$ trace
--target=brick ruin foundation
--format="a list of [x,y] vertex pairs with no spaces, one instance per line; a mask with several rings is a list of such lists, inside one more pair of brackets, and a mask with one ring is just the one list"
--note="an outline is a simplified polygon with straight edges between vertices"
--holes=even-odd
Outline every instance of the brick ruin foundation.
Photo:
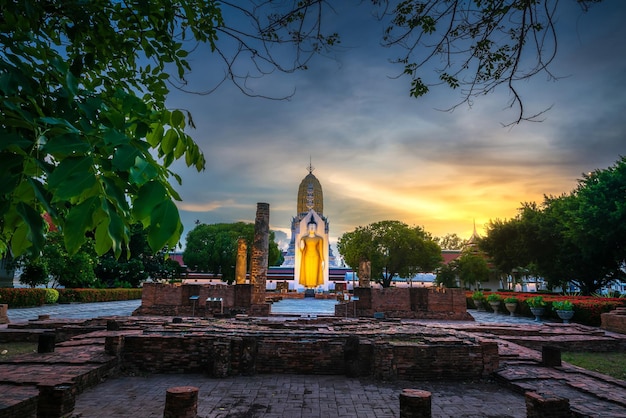
[[498,347],[494,341],[471,338],[464,334],[387,321],[321,318],[316,320],[301,320],[281,322],[255,319],[218,321],[214,320],[186,319],[182,322],[155,325],[145,329],[141,333],[108,336],[105,345],[107,353],[118,357],[123,371],[133,373],[204,373],[212,377],[260,374],[304,374],[345,375],[351,377],[370,377],[383,380],[466,380],[486,377],[498,368]]
[[[229,285],[223,284],[190,284],[178,285],[147,283],[143,287],[142,304],[133,314],[138,315],[184,316],[195,317],[232,316],[239,314],[249,314],[254,316],[266,316],[271,314],[271,304],[252,304],[253,286],[246,284]],[[377,289],[356,287],[353,293],[355,299],[337,304],[335,308],[335,316],[371,318],[376,317],[414,319],[465,320],[474,320],[467,312],[465,295],[463,289],[427,288],[395,288]],[[267,306],[268,311],[260,315],[252,308],[256,306]],[[274,298],[276,293],[264,293],[265,300]]]

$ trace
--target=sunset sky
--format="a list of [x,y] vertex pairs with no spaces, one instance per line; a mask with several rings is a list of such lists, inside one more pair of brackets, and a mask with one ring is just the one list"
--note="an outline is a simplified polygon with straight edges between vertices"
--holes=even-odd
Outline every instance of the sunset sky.
[[[474,221],[480,235],[490,220],[511,218],[524,201],[541,201],[544,194],[559,194],[571,191],[582,173],[610,166],[626,152],[626,3],[618,0],[605,0],[584,14],[573,0],[559,2],[557,29],[559,33],[558,55],[550,69],[563,79],[553,82],[542,74],[519,86],[527,107],[537,111],[553,106],[541,123],[523,123],[507,129],[501,126],[517,117],[515,111],[506,108],[511,96],[504,88],[476,100],[471,108],[464,104],[452,112],[438,111],[458,103],[461,93],[443,87],[420,99],[409,98],[409,79],[395,77],[402,69],[389,62],[395,52],[379,46],[382,26],[369,16],[369,3],[328,18],[329,25],[337,27],[342,37],[341,47],[326,56],[314,58],[309,70],[291,74],[275,73],[253,81],[254,92],[278,97],[296,91],[292,99],[280,101],[247,97],[227,82],[209,96],[173,92],[168,105],[190,111],[198,128],[189,130],[207,158],[207,169],[200,174],[177,163],[173,169],[184,178],[178,189],[184,201],[178,203],[186,234],[198,219],[202,223],[254,221],[256,202],[269,202],[271,229],[287,232],[296,210],[297,190],[311,159],[324,193],[324,215],[329,219],[331,241],[358,226],[382,220],[397,220],[421,226],[437,237],[453,232],[466,239],[471,235]],[[189,86],[197,90],[211,89],[222,69],[214,56],[194,54]]]

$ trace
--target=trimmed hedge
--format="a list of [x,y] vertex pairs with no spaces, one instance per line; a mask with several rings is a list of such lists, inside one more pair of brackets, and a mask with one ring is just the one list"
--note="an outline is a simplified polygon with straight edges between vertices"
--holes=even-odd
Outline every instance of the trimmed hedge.
[[0,303],[7,304],[9,308],[24,307],[30,307],[45,305],[47,292],[46,289],[40,288],[0,288]]
[[141,299],[142,289],[132,288],[133,289],[121,288],[115,289],[59,289],[59,303],[71,303],[76,302],[87,303],[98,302],[121,301],[126,300]]
[[[518,305],[516,311],[518,315],[529,317],[534,317],[525,301],[534,296],[541,295],[546,303],[544,318],[552,319],[560,321],[559,317],[552,307],[552,302],[568,300],[574,305],[574,316],[570,322],[597,327],[601,325],[601,313],[609,312],[619,307],[626,306],[626,298],[607,298],[588,296],[572,296],[556,294],[519,292],[512,293],[508,292],[492,292],[499,294],[504,297],[509,297],[513,294],[518,300]],[[466,292],[467,306],[470,308],[475,307],[472,298],[471,300],[472,292]],[[500,312],[507,312],[502,303]],[[485,309],[490,309],[488,305]]]
[[141,299],[142,289],[56,289],[34,288],[0,288],[0,303],[9,305],[9,308],[30,307],[42,306],[47,303],[65,303],[82,302],[80,303],[119,301],[128,300]]

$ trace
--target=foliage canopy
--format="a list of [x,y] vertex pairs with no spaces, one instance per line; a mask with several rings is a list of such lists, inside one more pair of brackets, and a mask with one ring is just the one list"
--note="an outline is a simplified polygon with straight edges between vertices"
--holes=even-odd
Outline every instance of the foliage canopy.
[[[254,241],[254,224],[250,223],[238,222],[239,223],[199,224],[187,234],[185,249],[183,255],[183,260],[191,271],[208,272],[222,275],[222,280],[231,284],[235,278],[235,271],[238,240],[240,237],[245,239],[247,243],[247,272],[251,263],[252,253],[252,245]],[[280,264],[282,260],[282,254],[275,240],[274,232],[270,230],[268,264],[270,266]]]
[[418,226],[411,227],[399,221],[380,221],[364,227],[357,227],[354,231],[345,233],[339,238],[337,246],[339,252],[350,267],[356,270],[361,260],[371,260],[371,277],[385,287],[389,287],[394,276],[411,277],[420,272],[431,272],[442,262],[441,249],[428,233]]
[[491,223],[486,237],[479,244],[492,258],[497,266],[505,272],[510,272],[514,269],[531,269],[547,280],[549,287],[559,286],[566,288],[568,283],[572,283],[587,295],[594,293],[617,279],[624,280],[626,276],[626,190],[626,158],[622,157],[611,167],[584,174],[573,192],[559,196],[546,196],[541,204],[527,203],[522,206],[516,218],[506,221],[496,221]]

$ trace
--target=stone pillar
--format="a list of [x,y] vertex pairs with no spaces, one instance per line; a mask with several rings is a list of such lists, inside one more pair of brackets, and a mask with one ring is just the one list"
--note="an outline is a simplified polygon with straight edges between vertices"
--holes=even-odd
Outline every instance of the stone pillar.
[[213,367],[211,377],[220,378],[226,378],[229,374],[230,368],[231,346],[230,341],[216,341],[213,346]]
[[70,383],[44,383],[38,384],[39,393],[37,405],[37,418],[50,418],[67,417],[75,408],[76,388]]
[[165,407],[163,417],[166,418],[196,418],[197,414],[198,388],[191,386],[183,386],[179,387],[172,387],[167,389]]
[[404,389],[400,395],[400,418],[431,418],[431,393],[427,391],[415,389]]
[[358,273],[359,283],[359,287],[368,288],[370,287],[371,269],[371,261],[367,260],[361,260],[359,263],[359,269]]
[[51,353],[55,351],[56,334],[53,332],[45,332],[40,334],[38,338],[38,353]]
[[107,335],[105,338],[105,352],[110,355],[118,357],[120,356],[123,348],[124,339],[123,335]]
[[10,322],[8,316],[7,311],[8,313],[8,305],[6,304],[0,304],[0,324],[6,324]]
[[548,346],[542,346],[542,365],[549,367],[556,367],[562,365],[561,358],[561,351],[558,347]]
[[241,357],[239,366],[240,368],[240,373],[245,376],[252,376],[256,374],[256,365],[258,350],[258,345],[257,341],[255,337],[244,337],[241,342]]
[[236,280],[236,284],[245,284],[246,280],[247,266],[247,244],[245,238],[239,238],[237,246],[236,267],[235,274]]
[[255,222],[255,229],[251,263],[251,272],[250,279],[252,286],[251,305],[251,313],[263,315],[267,309],[266,315],[269,314],[269,304],[266,304],[265,299],[268,262],[269,242],[269,203],[257,203],[257,208]]
[[569,403],[569,399],[559,397],[550,392],[529,392],[531,391],[525,393],[525,399],[527,415],[527,418],[542,418],[546,417],[555,418],[569,418],[572,416]]

